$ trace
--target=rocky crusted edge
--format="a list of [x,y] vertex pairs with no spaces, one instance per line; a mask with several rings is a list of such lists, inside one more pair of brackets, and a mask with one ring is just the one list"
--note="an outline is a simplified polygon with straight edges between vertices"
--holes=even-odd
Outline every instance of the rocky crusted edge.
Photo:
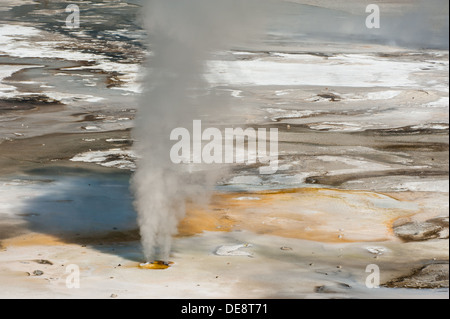
[[449,288],[449,261],[433,261],[420,268],[413,270],[411,274],[401,277],[392,280],[382,285],[383,287],[392,288],[432,289],[445,288]]

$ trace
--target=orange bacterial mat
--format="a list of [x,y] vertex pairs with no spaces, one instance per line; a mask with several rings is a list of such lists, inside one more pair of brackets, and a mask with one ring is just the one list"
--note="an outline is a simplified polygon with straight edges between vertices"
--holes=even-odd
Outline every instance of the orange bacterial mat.
[[169,268],[172,264],[173,266],[173,262],[154,261],[150,263],[143,263],[139,265],[139,268],[144,269],[161,270]]

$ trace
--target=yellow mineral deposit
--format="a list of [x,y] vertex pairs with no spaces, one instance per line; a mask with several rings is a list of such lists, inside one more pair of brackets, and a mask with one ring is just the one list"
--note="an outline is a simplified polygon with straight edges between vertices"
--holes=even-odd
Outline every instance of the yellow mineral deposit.
[[17,247],[32,246],[57,246],[65,244],[64,240],[51,235],[44,234],[32,232],[30,233],[21,235],[3,240],[1,241],[2,246],[7,247],[13,246]]
[[168,269],[172,264],[173,266],[173,262],[154,261],[152,262],[139,264],[139,268],[143,269],[156,270],[161,270]]

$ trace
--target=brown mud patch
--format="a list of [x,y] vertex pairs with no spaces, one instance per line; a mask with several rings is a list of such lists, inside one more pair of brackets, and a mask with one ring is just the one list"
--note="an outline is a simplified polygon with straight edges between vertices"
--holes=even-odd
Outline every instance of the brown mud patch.
[[[56,133],[30,138],[25,138],[0,141],[0,175],[4,175],[37,168],[42,169],[48,166],[54,167],[56,162],[59,166],[81,167],[83,163],[75,163],[68,161],[73,157],[78,154],[92,150],[96,150],[100,151],[109,149],[118,143],[110,143],[105,140],[110,139],[130,139],[130,130],[115,131],[88,133]],[[94,141],[88,143],[84,141],[91,138]],[[94,164],[85,163],[91,168]]]
[[38,110],[43,107],[53,107],[48,111],[55,111],[55,106],[62,108],[63,104],[56,100],[48,97],[42,94],[34,94],[30,95],[5,99],[0,99],[0,114],[9,112],[18,111]]

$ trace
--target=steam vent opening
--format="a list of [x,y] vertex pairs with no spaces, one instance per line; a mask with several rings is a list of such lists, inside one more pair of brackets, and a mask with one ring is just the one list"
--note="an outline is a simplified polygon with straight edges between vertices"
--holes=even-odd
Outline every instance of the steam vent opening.
[[158,261],[155,261],[151,262],[143,263],[139,264],[139,268],[143,269],[156,270],[162,270],[167,269],[173,265],[175,263],[171,262]]

